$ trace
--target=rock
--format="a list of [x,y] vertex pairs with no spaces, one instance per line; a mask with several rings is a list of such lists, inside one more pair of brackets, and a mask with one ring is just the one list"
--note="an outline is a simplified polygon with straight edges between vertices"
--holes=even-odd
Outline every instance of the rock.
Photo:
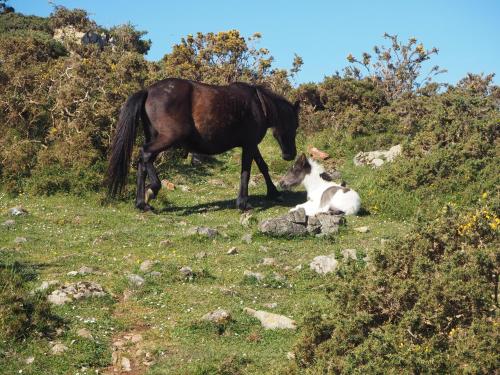
[[180,272],[184,277],[189,278],[193,276],[193,271],[190,267],[186,266],[185,266],[180,269]]
[[268,219],[261,222],[258,228],[262,233],[279,236],[298,236],[308,234],[317,234],[330,235],[338,232],[339,225],[343,224],[345,220],[342,215],[335,215],[328,213],[321,213],[314,216],[307,216],[304,209],[301,208],[290,212],[286,215],[276,218]]
[[369,227],[367,226],[364,226],[360,227],[354,228],[354,231],[356,231],[361,233],[365,233],[369,232]]
[[78,271],[69,271],[67,274],[67,276],[76,276],[78,275]]
[[139,268],[141,272],[146,272],[150,270],[154,264],[154,262],[150,260],[146,260],[141,263]]
[[94,273],[94,272],[93,268],[85,266],[83,266],[78,270],[78,274],[83,275],[90,274]]
[[357,260],[357,256],[356,249],[345,249],[341,251],[344,261],[348,261],[349,259],[356,260]]
[[263,258],[262,260],[262,264],[266,266],[276,266],[277,264],[277,262],[275,258]]
[[14,243],[16,244],[20,244],[28,242],[26,241],[28,240],[24,237],[17,237],[14,239]]
[[251,213],[252,212],[245,212],[241,214],[240,219],[239,221],[241,225],[245,227],[249,227],[252,223],[256,222],[256,220]]
[[264,311],[260,310],[256,310],[249,308],[244,308],[244,310],[247,314],[256,318],[260,321],[263,327],[267,329],[295,329],[296,327],[295,321],[285,316]]
[[182,192],[190,192],[191,190],[192,189],[188,186],[184,185],[178,185],[178,186]]
[[131,367],[131,363],[129,359],[127,357],[123,357],[122,355],[120,363],[121,369],[124,372],[130,372],[132,371]]
[[368,152],[359,152],[354,158],[354,164],[357,166],[367,165],[372,167],[377,168],[381,166],[386,162],[393,162],[397,156],[401,155],[402,149],[401,145],[394,145],[388,151],[380,150]]
[[296,357],[294,352],[287,352],[287,359],[292,360],[294,360]]
[[250,233],[246,233],[248,234],[243,235],[241,239],[244,243],[250,244],[252,241],[252,234]]
[[207,257],[209,255],[204,251],[200,252],[199,252],[194,256],[198,259],[203,259]]
[[28,214],[28,211],[22,207],[21,206],[17,206],[9,209],[9,214],[12,216],[23,216]]
[[250,271],[251,270],[245,270],[244,272],[244,276],[248,278],[254,278],[258,281],[262,281],[264,279],[264,275],[262,273]]
[[210,312],[206,314],[202,317],[203,320],[218,324],[222,324],[230,321],[231,317],[230,313],[225,310],[221,309],[217,309],[217,310]]
[[226,254],[229,255],[234,255],[238,254],[238,251],[236,247],[231,247],[227,252]]
[[336,259],[335,258],[334,254],[327,256],[318,256],[312,259],[314,260],[310,263],[310,268],[316,272],[320,274],[325,274],[333,272],[336,270],[338,263]]
[[330,156],[329,154],[316,148],[317,147],[310,147],[309,150],[309,152],[313,159],[320,160],[325,160],[329,158]]
[[69,284],[55,290],[47,297],[49,302],[57,305],[61,305],[67,302],[71,302],[73,300],[77,300],[85,298],[96,297],[101,297],[107,295],[100,284],[93,282],[84,281],[80,281],[80,282]]
[[84,328],[81,328],[77,330],[76,334],[80,337],[85,338],[91,340],[93,340],[93,337],[91,333],[88,329]]
[[220,233],[215,229],[203,226],[196,226],[187,231],[189,235],[198,235],[205,236],[211,238],[212,238],[218,235]]
[[63,353],[67,350],[68,350],[68,347],[63,344],[58,342],[53,345],[51,349],[52,354],[57,355],[59,355]]
[[131,335],[127,338],[133,343],[137,343],[142,341],[143,339],[142,335],[138,333],[135,333]]
[[159,244],[160,247],[164,247],[168,246],[172,244],[172,241],[167,239],[160,241]]
[[141,276],[134,274],[129,274],[127,277],[128,280],[131,285],[138,287],[142,286],[145,282],[145,281]]
[[35,292],[39,291],[43,291],[47,290],[50,286],[56,285],[60,282],[57,280],[51,280],[47,281],[43,281],[39,287],[35,288]]
[[2,226],[9,228],[14,226],[15,225],[15,221],[11,219],[9,219],[2,223]]
[[158,277],[162,276],[162,273],[158,271],[153,271],[149,273],[149,276],[154,277]]
[[263,306],[267,308],[273,309],[277,307],[278,304],[276,303],[265,303]]
[[32,364],[34,362],[35,358],[36,357],[31,356],[29,358],[28,356],[25,360],[25,363],[28,364]]

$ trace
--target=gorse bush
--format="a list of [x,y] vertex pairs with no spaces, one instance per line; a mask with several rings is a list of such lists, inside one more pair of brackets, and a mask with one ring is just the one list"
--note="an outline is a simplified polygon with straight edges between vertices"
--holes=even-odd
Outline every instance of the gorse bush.
[[331,309],[314,314],[304,322],[305,328],[302,338],[295,347],[296,362],[289,370],[299,373],[458,373],[493,373],[498,366],[498,358],[495,348],[499,345],[498,324],[498,281],[500,262],[498,234],[500,219],[484,201],[475,210],[459,213],[454,207],[446,206],[434,221],[419,224],[411,234],[372,254],[366,267],[353,262],[344,266],[328,286],[327,293],[332,302]]

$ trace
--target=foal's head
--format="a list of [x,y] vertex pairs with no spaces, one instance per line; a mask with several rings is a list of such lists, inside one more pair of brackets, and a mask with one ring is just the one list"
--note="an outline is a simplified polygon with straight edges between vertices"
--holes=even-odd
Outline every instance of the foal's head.
[[301,154],[297,159],[293,165],[289,170],[286,175],[282,177],[279,184],[282,189],[289,189],[298,185],[301,184],[306,176],[312,172],[312,166],[305,154]]

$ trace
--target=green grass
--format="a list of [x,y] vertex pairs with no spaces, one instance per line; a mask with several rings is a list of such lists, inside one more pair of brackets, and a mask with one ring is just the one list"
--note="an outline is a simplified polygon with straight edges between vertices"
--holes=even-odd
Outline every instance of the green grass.
[[[239,223],[240,213],[233,208],[239,179],[239,152],[235,150],[218,157],[219,161],[195,176],[186,165],[163,177],[190,188],[190,192],[162,190],[154,205],[161,210],[157,214],[136,212],[131,199],[102,205],[98,194],[79,197],[60,195],[46,197],[22,195],[14,198],[0,192],[0,221],[8,219],[7,209],[20,204],[29,211],[29,215],[15,218],[14,228],[0,227],[0,262],[7,264],[18,261],[34,265],[39,279],[28,283],[32,290],[44,280],[58,280],[62,283],[88,279],[100,283],[109,293],[109,297],[78,302],[52,308],[54,312],[66,321],[65,329],[57,339],[70,348],[60,356],[50,355],[50,343],[44,338],[32,337],[11,347],[1,360],[0,373],[49,374],[76,373],[86,366],[88,374],[111,365],[112,342],[131,332],[140,332],[144,339],[138,344],[127,344],[126,353],[148,352],[155,363],[148,368],[141,365],[141,370],[151,374],[274,373],[288,362],[286,353],[290,351],[300,333],[301,322],[312,311],[329,305],[324,285],[335,280],[335,275],[322,277],[309,270],[309,263],[315,256],[336,253],[339,259],[342,248],[355,248],[361,256],[383,245],[381,240],[395,238],[410,227],[405,220],[415,203],[389,192],[371,192],[381,199],[366,197],[376,172],[363,168],[356,168],[347,160],[340,168],[346,181],[361,193],[371,214],[347,219],[347,224],[334,239],[307,237],[298,239],[272,238],[259,235],[255,222],[248,229]],[[278,204],[264,200],[265,186],[262,177],[256,177],[257,185],[250,188],[253,216],[258,220],[283,214],[305,195],[298,193],[287,193],[283,203]],[[297,331],[265,331],[258,322],[243,312],[245,306],[291,316],[300,325]],[[276,181],[289,164],[279,159],[275,142],[266,139],[261,148]],[[230,311],[234,320],[223,327],[216,327],[201,321],[202,315],[219,307]],[[189,227],[203,225],[218,229],[221,234],[213,239],[186,235]],[[158,278],[145,275],[139,269],[140,263],[147,259],[158,261],[151,269],[162,273]],[[242,273],[248,269],[264,273],[267,277],[262,283],[245,281]],[[135,289],[126,281],[129,272],[144,276],[146,284]],[[83,266],[93,267],[99,274],[71,277],[66,274]],[[190,266],[197,276],[192,280],[184,280],[178,271],[182,266]],[[91,331],[95,342],[76,336],[76,331],[83,326]],[[264,266],[260,264],[263,257],[275,257],[278,266]],[[284,282],[271,281],[274,272],[286,277]],[[27,243],[15,245],[13,241],[18,236],[27,237]],[[353,228],[368,225],[369,233],[357,233]],[[252,232],[252,241],[249,245],[240,238]],[[237,247],[238,255],[226,255],[231,246]],[[276,301],[277,307],[271,310],[263,306]],[[207,252],[207,257],[198,260],[196,253]],[[25,358],[35,356],[33,364],[25,364]],[[379,201],[389,206],[372,208]],[[402,214],[396,207],[411,207]],[[170,240],[168,245],[159,245],[162,240]],[[254,165],[253,176],[260,175]],[[293,269],[302,264],[300,272]],[[133,359],[135,354],[125,355]]]

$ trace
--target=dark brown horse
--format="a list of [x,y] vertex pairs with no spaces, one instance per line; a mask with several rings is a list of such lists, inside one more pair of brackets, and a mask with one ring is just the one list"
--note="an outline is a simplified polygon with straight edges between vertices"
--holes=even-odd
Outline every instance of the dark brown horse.
[[283,159],[292,161],[296,155],[295,137],[298,124],[298,103],[292,104],[282,97],[263,87],[244,83],[236,83],[226,86],[216,86],[180,79],[167,79],[158,82],[149,87],[130,96],[121,111],[112,145],[108,171],[109,192],[113,196],[121,191],[126,182],[138,121],[142,120],[146,143],[141,148],[137,171],[136,207],[144,211],[153,209],[145,200],[145,179],[149,177],[152,199],[156,197],[161,185],[153,163],[158,154],[171,147],[182,147],[189,151],[205,154],[219,154],[235,147],[242,147],[242,158],[240,188],[236,203],[237,207],[243,210],[247,208],[248,194],[248,183],[253,159],[264,176],[267,187],[267,197],[276,198],[279,194],[269,175],[268,167],[259,151],[258,146],[269,127],[280,146]]

